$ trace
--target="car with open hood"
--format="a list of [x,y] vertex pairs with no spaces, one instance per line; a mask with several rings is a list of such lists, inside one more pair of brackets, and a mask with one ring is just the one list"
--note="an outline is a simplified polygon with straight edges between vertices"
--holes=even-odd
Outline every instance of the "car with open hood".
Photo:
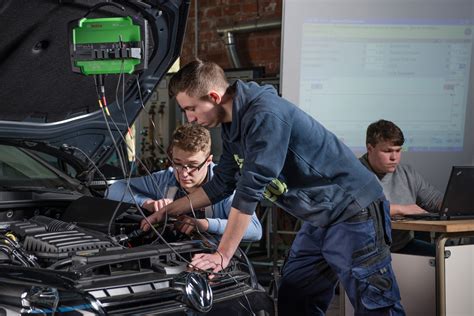
[[[179,56],[184,34],[190,1],[172,0],[146,0],[106,1],[84,0],[8,0],[0,2],[0,183],[0,315],[35,314],[45,315],[62,314],[79,315],[96,314],[199,315],[204,314],[253,315],[258,313],[273,314],[273,303],[258,283],[251,264],[243,252],[238,250],[227,269],[211,280],[205,271],[189,271],[188,264],[194,253],[214,251],[217,243],[210,238],[192,238],[179,234],[164,223],[153,233],[145,234],[138,228],[143,216],[137,206],[103,199],[90,186],[91,180],[104,178],[100,170],[125,142],[124,137],[160,81]],[[126,175],[129,169],[122,156],[118,154],[120,169]]]

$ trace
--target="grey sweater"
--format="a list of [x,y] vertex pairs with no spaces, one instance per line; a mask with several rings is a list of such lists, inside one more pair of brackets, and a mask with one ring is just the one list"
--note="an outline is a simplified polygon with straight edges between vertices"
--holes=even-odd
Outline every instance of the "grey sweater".
[[[436,212],[440,206],[442,201],[442,194],[436,188],[431,185],[417,172],[411,166],[404,164],[399,164],[393,173],[382,174],[377,174],[372,169],[367,159],[367,153],[360,158],[361,162],[370,170],[376,174],[381,184],[385,195],[388,201],[392,204],[400,204],[404,205],[411,204],[415,204],[429,212]],[[392,230],[392,242],[391,251],[398,251],[407,245],[414,237],[414,233],[410,231]]]

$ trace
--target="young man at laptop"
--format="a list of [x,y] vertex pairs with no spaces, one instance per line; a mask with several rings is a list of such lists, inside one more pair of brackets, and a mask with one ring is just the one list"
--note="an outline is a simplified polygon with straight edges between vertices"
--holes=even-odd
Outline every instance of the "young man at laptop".
[[[390,213],[392,217],[431,212],[437,212],[441,206],[442,200],[442,194],[425,180],[409,165],[400,163],[402,147],[404,143],[404,136],[400,128],[392,122],[384,120],[380,120],[369,125],[367,129],[366,140],[367,153],[360,158],[361,163],[374,173],[380,181],[387,199],[390,203]],[[392,230],[392,252],[431,256],[435,256],[435,246],[423,240],[415,239],[413,231],[406,231]]]

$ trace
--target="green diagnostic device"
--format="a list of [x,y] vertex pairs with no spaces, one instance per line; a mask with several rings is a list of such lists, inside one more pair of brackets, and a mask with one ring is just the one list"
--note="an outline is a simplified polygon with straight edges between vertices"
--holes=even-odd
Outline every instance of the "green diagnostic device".
[[125,73],[130,74],[147,68],[147,53],[148,41],[146,20],[138,20],[128,16],[123,17],[83,18],[70,22],[69,27],[70,50],[72,67],[73,71],[84,75],[117,74]]

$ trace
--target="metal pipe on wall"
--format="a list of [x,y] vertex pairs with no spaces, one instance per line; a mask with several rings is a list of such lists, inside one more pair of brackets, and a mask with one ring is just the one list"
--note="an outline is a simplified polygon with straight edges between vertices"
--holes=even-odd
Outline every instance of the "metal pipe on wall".
[[227,49],[227,53],[231,63],[234,68],[241,68],[241,63],[237,53],[236,48],[235,42],[234,33],[241,33],[248,32],[259,31],[277,28],[281,27],[281,20],[270,20],[266,21],[257,20],[253,21],[244,23],[234,26],[225,27],[217,29],[217,33],[223,38],[225,45]]
[[241,64],[236,49],[234,34],[231,32],[225,32],[221,37],[223,38],[229,60],[230,60],[233,68],[241,68]]
[[195,49],[194,50],[194,54],[193,54],[195,59],[198,58],[199,42],[199,23],[198,19],[199,19],[198,13],[199,7],[198,0],[195,0],[195,32],[194,37],[195,35],[194,42]]

